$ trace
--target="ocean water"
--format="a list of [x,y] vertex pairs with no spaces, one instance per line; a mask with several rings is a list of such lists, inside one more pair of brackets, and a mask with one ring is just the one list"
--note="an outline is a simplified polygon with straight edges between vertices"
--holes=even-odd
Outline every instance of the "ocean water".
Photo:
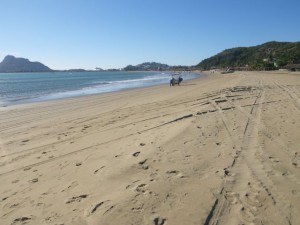
[[[14,73],[0,74],[0,106],[14,105],[19,104],[58,99],[78,96],[112,92],[128,89],[164,84],[168,85],[171,77],[171,73],[165,72],[104,72],[60,72],[38,73]],[[201,76],[200,74],[190,73],[183,73],[182,76],[184,80],[189,80]]]

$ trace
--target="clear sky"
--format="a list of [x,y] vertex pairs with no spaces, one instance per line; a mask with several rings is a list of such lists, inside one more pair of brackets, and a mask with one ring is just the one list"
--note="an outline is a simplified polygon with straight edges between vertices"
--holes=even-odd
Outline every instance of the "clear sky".
[[8,54],[26,58],[32,61],[39,61],[53,69],[65,69],[76,68],[93,69],[98,66],[105,69],[112,68],[122,68],[129,64],[134,65],[145,62],[152,61],[174,65],[195,65],[204,59],[214,55],[227,48],[258,45],[270,41],[288,41],[293,42],[300,41],[300,0],[294,0],[138,0],[0,0],[0,61]]

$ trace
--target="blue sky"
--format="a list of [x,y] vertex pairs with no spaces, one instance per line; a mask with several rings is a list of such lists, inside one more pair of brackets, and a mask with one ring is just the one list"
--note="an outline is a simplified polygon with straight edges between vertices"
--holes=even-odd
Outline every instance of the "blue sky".
[[32,61],[39,61],[53,69],[65,69],[76,68],[93,69],[97,66],[105,69],[110,68],[122,68],[129,64],[135,65],[143,62],[154,61],[174,65],[195,65],[204,59],[214,55],[227,48],[258,45],[268,41],[300,41],[300,18],[299,14],[300,0],[158,0],[0,0],[1,11],[0,16],[0,61],[8,54],[26,58]]

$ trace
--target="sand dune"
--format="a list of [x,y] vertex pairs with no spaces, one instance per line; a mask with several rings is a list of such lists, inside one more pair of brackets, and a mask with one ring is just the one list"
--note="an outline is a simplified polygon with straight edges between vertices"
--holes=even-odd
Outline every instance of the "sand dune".
[[160,225],[195,224],[215,225],[220,224],[300,224],[300,77],[300,73],[242,72],[224,75],[214,74],[195,80],[185,82],[179,87],[160,86],[135,90],[20,106],[4,107],[0,108],[0,224],[75,224],[100,225],[111,224],[117,225],[138,224]]

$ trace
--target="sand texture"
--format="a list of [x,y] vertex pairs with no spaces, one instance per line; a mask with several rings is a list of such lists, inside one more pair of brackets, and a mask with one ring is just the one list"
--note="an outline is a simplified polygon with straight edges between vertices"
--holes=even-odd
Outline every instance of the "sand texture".
[[0,111],[0,224],[7,225],[31,224],[72,225],[179,225],[183,224],[226,225],[242,224],[273,225],[300,225],[300,73],[260,72],[236,72],[222,75],[217,73],[196,80],[184,81],[181,86],[169,87],[168,85],[121,92],[26,105],[2,107]]

